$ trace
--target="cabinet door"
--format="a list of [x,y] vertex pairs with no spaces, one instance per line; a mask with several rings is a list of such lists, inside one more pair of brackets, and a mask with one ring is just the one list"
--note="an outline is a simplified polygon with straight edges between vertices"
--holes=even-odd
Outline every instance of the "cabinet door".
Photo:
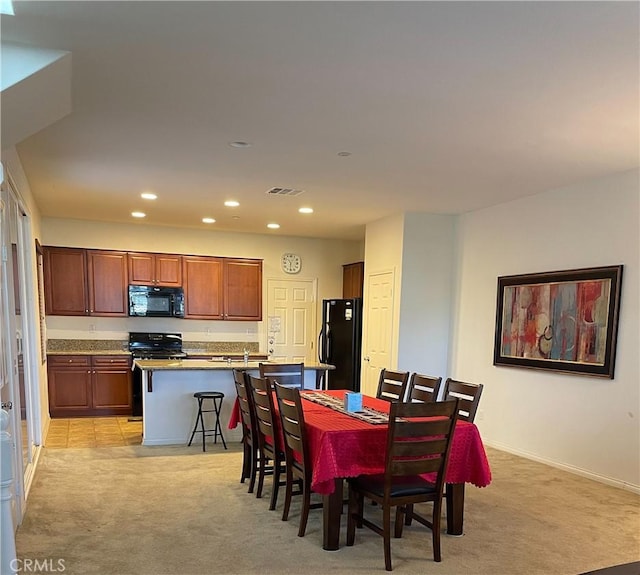
[[223,262],[221,258],[190,256],[182,256],[185,303],[185,318],[198,319],[223,319]]
[[127,254],[123,252],[87,250],[89,307],[89,314],[95,316],[122,317],[128,316],[127,297]]
[[44,254],[45,308],[48,315],[84,316],[89,314],[86,279],[86,257],[85,250],[73,248],[45,247]]
[[348,264],[343,266],[343,298],[358,298],[363,297],[364,262],[355,262],[357,263]]
[[182,268],[181,264],[182,256],[171,254],[139,253],[130,252],[128,255],[128,261],[129,283],[135,285],[153,285],[178,287],[182,286]]
[[57,356],[54,360],[50,357],[48,364],[48,380],[50,413],[52,417],[71,417],[81,415],[90,415],[92,407],[91,376],[90,356]]
[[93,356],[93,370],[92,393],[94,415],[130,415],[132,406],[132,378],[129,359],[121,356]]
[[153,254],[143,253],[133,253],[129,252],[127,257],[128,261],[129,283],[135,285],[153,285],[155,280],[155,260]]
[[262,320],[262,261],[258,260],[238,259],[224,259],[224,281],[225,299],[224,319],[233,320]]
[[182,286],[182,268],[181,264],[182,257],[177,255],[157,254],[155,256],[155,277],[157,285],[178,287]]

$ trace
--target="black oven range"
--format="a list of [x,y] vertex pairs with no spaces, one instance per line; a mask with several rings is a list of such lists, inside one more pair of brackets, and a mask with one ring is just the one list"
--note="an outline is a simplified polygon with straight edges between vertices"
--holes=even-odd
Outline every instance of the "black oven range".
[[[174,359],[187,357],[187,355],[182,349],[182,335],[178,333],[136,332],[129,332],[129,344],[128,348],[131,354],[133,359]],[[134,368],[132,380],[132,384],[133,418],[139,418],[143,416],[142,399],[142,371]]]

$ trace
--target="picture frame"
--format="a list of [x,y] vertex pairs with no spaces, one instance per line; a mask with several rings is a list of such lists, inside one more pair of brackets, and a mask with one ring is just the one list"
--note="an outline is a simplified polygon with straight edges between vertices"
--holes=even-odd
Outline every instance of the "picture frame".
[[519,367],[593,376],[613,379],[620,305],[623,265],[608,266],[498,277],[494,355],[494,365]]

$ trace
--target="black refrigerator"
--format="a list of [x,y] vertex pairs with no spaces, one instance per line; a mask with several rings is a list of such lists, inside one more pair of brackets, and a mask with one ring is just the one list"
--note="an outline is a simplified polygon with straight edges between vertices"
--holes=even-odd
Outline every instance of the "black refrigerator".
[[362,298],[353,298],[351,299],[329,299],[323,300],[323,316],[318,348],[320,362],[335,365],[335,370],[328,370],[326,374],[327,380],[323,386],[327,389],[344,389],[360,392],[361,354],[362,324]]

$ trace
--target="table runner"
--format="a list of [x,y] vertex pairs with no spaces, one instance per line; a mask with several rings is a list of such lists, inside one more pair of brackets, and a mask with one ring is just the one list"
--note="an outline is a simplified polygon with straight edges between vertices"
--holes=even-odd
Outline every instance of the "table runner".
[[388,424],[389,417],[387,413],[365,406],[359,411],[349,411],[344,408],[344,399],[322,392],[312,391],[301,393],[301,398],[321,405],[349,416],[354,417],[372,424]]

